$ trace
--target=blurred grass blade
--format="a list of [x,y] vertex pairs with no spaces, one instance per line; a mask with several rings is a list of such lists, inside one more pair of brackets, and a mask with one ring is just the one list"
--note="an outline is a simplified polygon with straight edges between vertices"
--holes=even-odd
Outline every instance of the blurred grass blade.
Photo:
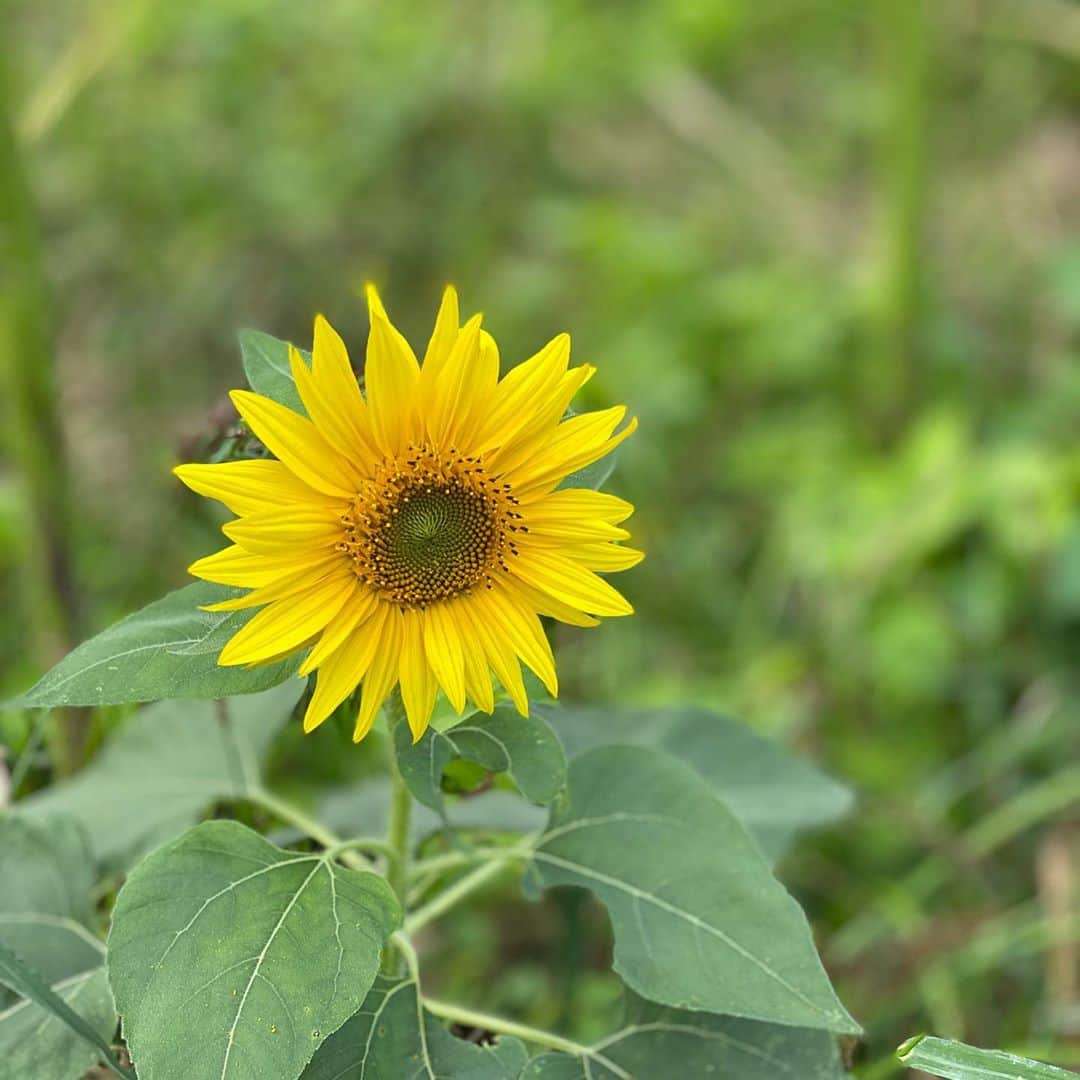
[[111,1049],[104,1039],[9,948],[0,943],[0,981],[18,994],[34,1002],[66,1024],[75,1032],[98,1048],[108,1068],[117,1075],[128,1080],[135,1080],[135,1074],[121,1066],[114,1057]]
[[1062,1080],[1075,1079],[1077,1074],[1060,1068],[995,1050],[984,1050],[961,1043],[929,1036],[917,1036],[897,1049],[897,1056],[904,1064],[948,1080]]

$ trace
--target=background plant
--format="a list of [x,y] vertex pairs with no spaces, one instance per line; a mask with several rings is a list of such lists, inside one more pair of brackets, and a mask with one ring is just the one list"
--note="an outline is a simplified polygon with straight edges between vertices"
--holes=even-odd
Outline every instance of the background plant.
[[[1070,1061],[1075,959],[1074,813],[1077,797],[1074,651],[1078,604],[1075,429],[1077,328],[1075,7],[1069,3],[819,4],[522,5],[512,16],[486,3],[391,10],[325,4],[322,19],[247,3],[6,6],[9,124],[16,132],[26,191],[4,188],[4,228],[18,222],[20,278],[34,287],[2,294],[24,317],[5,321],[6,394],[8,450],[2,533],[7,589],[26,615],[4,623],[5,686],[14,693],[77,639],[180,583],[187,559],[211,548],[214,522],[170,486],[166,468],[208,430],[205,403],[236,380],[228,327],[248,323],[301,339],[314,309],[325,308],[351,339],[363,324],[348,274],[382,276],[408,329],[425,327],[429,299],[450,276],[485,304],[509,355],[526,355],[559,310],[581,358],[603,357],[595,400],[632,400],[649,435],[624,452],[618,490],[637,502],[649,560],[634,574],[638,619],[562,649],[565,691],[575,700],[708,702],[808,749],[861,792],[858,819],[793,851],[782,870],[819,927],[830,970],[870,1031],[867,1071],[892,1069],[891,1047],[920,1028]],[[447,923],[445,993],[489,987],[492,1008],[524,1007],[539,1024],[557,1015],[568,990],[582,1038],[604,1031],[612,994],[601,964],[576,952],[602,922],[588,904],[554,906],[524,939],[514,917],[464,913]],[[283,735],[271,764],[299,793],[373,767],[363,755],[326,759]],[[47,778],[29,714],[4,720],[21,793]],[[59,423],[43,422],[52,339],[71,477],[42,476]],[[105,708],[88,728],[91,749],[121,717]],[[530,963],[504,969],[507,940]],[[475,961],[465,972],[451,961],[465,945]],[[565,959],[555,968],[542,961],[554,941]],[[49,735],[59,765],[67,740]]]

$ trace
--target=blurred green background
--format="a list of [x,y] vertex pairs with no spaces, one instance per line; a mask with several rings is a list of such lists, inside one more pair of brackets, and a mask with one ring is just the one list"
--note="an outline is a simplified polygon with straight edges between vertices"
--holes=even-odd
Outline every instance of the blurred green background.
[[[865,1078],[892,1074],[887,1055],[901,1038],[924,1029],[1080,1066],[1080,688],[1075,660],[1080,639],[1080,5],[1062,0],[584,0],[271,3],[263,0],[8,1],[0,6],[4,90],[0,105],[0,324],[5,460],[0,476],[0,691],[18,691],[73,642],[185,580],[185,565],[218,546],[215,516],[168,475],[230,417],[225,391],[242,382],[234,329],[249,324],[305,345],[315,311],[326,312],[361,359],[367,319],[356,288],[368,276],[379,282],[392,317],[422,346],[444,282],[456,282],[467,310],[481,309],[509,364],[569,329],[577,361],[598,365],[585,404],[627,403],[641,421],[610,486],[637,503],[636,536],[650,557],[620,582],[639,614],[590,632],[557,631],[565,697],[581,701],[707,703],[797,746],[857,787],[858,814],[789,855],[782,872],[808,910],[840,993],[869,1031],[857,1058]],[[567,977],[581,923],[603,930],[603,917],[568,903],[545,920],[516,907],[502,928],[481,914],[456,920],[446,962],[485,1004],[591,1031],[611,1000],[603,956],[581,955],[598,973]]]

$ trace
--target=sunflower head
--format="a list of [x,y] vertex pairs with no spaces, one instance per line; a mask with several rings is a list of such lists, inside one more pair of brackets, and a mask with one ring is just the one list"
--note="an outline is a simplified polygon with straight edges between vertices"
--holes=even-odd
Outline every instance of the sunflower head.
[[324,318],[316,317],[311,364],[290,349],[291,371],[307,416],[248,390],[232,392],[240,416],[276,458],[180,466],[174,472],[193,490],[222,502],[238,516],[222,528],[232,545],[191,565],[194,576],[251,591],[211,609],[261,608],[222,649],[220,665],[258,665],[307,649],[299,674],[318,673],[303,725],[310,732],[358,687],[362,688],[354,738],[363,738],[388,694],[399,684],[414,739],[425,731],[440,687],[459,715],[468,701],[488,713],[494,708],[493,674],[522,714],[529,709],[520,663],[534,671],[553,696],[558,691],[554,660],[539,616],[582,626],[596,626],[599,617],[631,614],[630,604],[599,574],[627,569],[643,556],[623,544],[632,505],[607,493],[559,485],[571,474],[611,452],[636,426],[621,407],[566,417],[567,406],[594,369],[569,366],[569,338],[562,334],[500,380],[498,349],[476,316],[460,326],[456,292],[447,288],[422,364],[389,320],[374,288],[367,288],[371,321],[362,394],[342,341]]

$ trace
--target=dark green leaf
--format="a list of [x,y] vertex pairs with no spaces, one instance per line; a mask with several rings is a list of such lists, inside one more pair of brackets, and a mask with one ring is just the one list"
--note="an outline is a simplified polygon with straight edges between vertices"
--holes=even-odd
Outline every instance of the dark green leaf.
[[918,1036],[898,1048],[897,1055],[903,1063],[931,1075],[952,1080],[1075,1080],[1077,1073],[996,1050],[985,1050],[954,1041],[927,1036]]
[[628,993],[625,1019],[620,1029],[591,1047],[592,1056],[575,1057],[560,1053],[544,1053],[531,1060],[520,1080],[624,1080],[628,1074],[635,1080],[671,1080],[673,1063],[677,1063],[680,1077],[713,1077],[735,1080],[840,1080],[845,1075],[837,1043],[828,1033],[702,1013],[668,1009]]
[[192,1077],[270,1077],[291,1080],[300,1074],[318,1046],[360,1007],[378,971],[380,952],[401,918],[398,902],[384,879],[376,874],[344,869],[323,855],[298,854],[275,847],[250,829],[229,820],[201,824],[137,865],[118,896],[109,939],[109,977],[134,1063],[146,1080],[188,1080]]
[[443,1025],[430,1015],[423,1012],[423,1031],[420,1025],[421,1014],[415,983],[379,977],[360,1010],[324,1044],[303,1074],[303,1080],[436,1080],[517,1080],[528,1058],[525,1048],[518,1039],[501,1038],[496,1046],[477,1046],[452,1036]]
[[71,815],[84,825],[97,860],[113,865],[188,828],[212,802],[245,796],[257,782],[260,766],[270,743],[291,712],[302,687],[297,680],[260,694],[239,697],[226,702],[164,701],[140,710],[119,730],[93,762],[73,779],[63,781],[20,803],[20,810],[38,820],[58,813]]
[[117,1075],[131,1078],[131,1074],[116,1064],[107,1041],[100,1031],[89,1021],[77,1012],[31,968],[5,945],[0,942],[0,982],[39,1007],[99,1050],[102,1058]]
[[608,906],[615,937],[614,968],[633,990],[653,1000],[678,1008],[709,1011],[782,1024],[844,1032],[860,1031],[836,998],[814,949],[806,917],[776,878],[741,825],[705,782],[687,766],[663,752],[636,747],[602,747],[584,753],[570,763],[566,796],[555,808],[550,827],[534,852],[535,872],[545,886],[574,885],[590,889]]
[[103,1057],[97,1047],[108,1042],[115,1031],[117,1019],[104,967],[99,965],[93,969],[68,977],[53,985],[52,990],[98,1035],[93,1044],[56,1015],[31,1001],[23,999],[0,1014],[0,1074],[13,1080],[72,1080],[85,1075]]
[[561,788],[565,775],[565,758],[558,740],[545,720],[536,714],[523,718],[510,705],[498,705],[490,716],[478,711],[456,726],[442,733],[429,728],[414,746],[407,723],[399,722],[394,733],[398,760],[404,779],[417,800],[442,814],[444,806],[441,779],[447,764],[458,758],[477,763],[487,770],[508,773],[528,801],[541,804],[551,802]]
[[807,761],[791,755],[783,746],[754,732],[738,722],[706,710],[690,708],[654,709],[537,707],[555,729],[570,758],[597,745],[626,744],[661,748],[684,761],[708,782],[753,835],[770,858],[777,859],[797,831],[830,823],[849,811],[852,801],[851,792]]
[[260,667],[220,667],[216,661],[222,647],[252,616],[253,610],[230,612],[205,612],[199,607],[241,594],[240,590],[199,581],[175,591],[135,613],[78,646],[47,673],[15,704],[31,708],[112,704],[149,701],[167,698],[217,698],[256,692],[276,685],[294,674],[299,662],[298,656]]
[[[245,376],[253,391],[268,397],[302,415],[306,413],[291,373],[287,343],[263,332],[251,329],[243,329],[238,334]],[[310,362],[310,353],[300,350],[306,362]]]
[[74,820],[62,816],[34,822],[20,815],[10,814],[0,819],[0,939],[51,984],[102,965],[105,946],[89,931],[92,916],[90,897],[94,882],[93,861],[82,830]]

